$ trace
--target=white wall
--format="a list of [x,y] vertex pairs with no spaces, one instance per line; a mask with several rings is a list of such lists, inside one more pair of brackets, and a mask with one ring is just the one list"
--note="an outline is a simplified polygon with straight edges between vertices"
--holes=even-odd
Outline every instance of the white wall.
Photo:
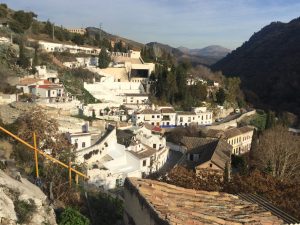
[[67,134],[67,136],[71,144],[76,145],[76,142],[78,147],[77,146],[76,150],[79,150],[90,147],[91,145],[91,135],[89,134],[90,135],[84,134],[80,135],[72,134]]

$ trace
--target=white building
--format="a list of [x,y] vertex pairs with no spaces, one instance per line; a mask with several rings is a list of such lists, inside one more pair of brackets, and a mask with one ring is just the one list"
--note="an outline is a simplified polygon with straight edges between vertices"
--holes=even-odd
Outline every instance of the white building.
[[123,104],[126,105],[144,105],[149,103],[149,99],[148,94],[138,93],[139,94],[131,93],[127,93],[129,94],[124,94],[123,99]]
[[67,133],[67,136],[70,143],[74,145],[76,150],[80,150],[91,146],[91,133],[87,132],[78,132],[74,133]]
[[138,112],[135,112],[132,116],[132,121],[134,125],[138,125],[146,123],[152,124],[150,125],[160,126],[161,118],[161,113],[162,112],[151,109],[145,109]]
[[159,109],[161,113],[161,127],[175,127],[176,125],[176,114],[175,110],[171,107],[159,107]]
[[81,46],[64,44],[51,42],[41,41],[38,42],[41,49],[47,52],[69,52],[73,54],[82,53],[94,55],[99,55],[99,54],[101,50],[100,48],[90,47],[85,47]]
[[207,107],[195,107],[197,108],[193,108],[191,112],[177,112],[177,118],[176,125],[179,126],[200,125],[208,125],[212,124],[213,120],[213,115],[212,111],[209,111],[205,108]]
[[245,127],[234,128],[230,128],[224,131],[224,139],[233,147],[232,150],[232,154],[239,155],[239,154],[243,154],[250,151],[251,147],[254,130],[253,128],[248,126],[243,126]]
[[163,166],[167,159],[169,150],[166,146],[166,141],[164,137],[162,137],[157,127],[149,126],[138,128],[134,133],[134,137],[128,147],[117,142],[116,129],[111,127],[109,128],[107,133],[100,139],[101,141],[85,149],[81,149],[76,152],[77,158],[77,163],[85,163],[87,167],[87,175],[90,177],[89,182],[95,185],[108,189],[114,188],[117,186],[122,185],[126,177],[137,177],[141,178],[143,176],[154,172],[158,170]]
[[30,92],[34,95],[39,98],[40,101],[47,102],[47,103],[51,102],[55,102],[57,101],[64,96],[64,88],[62,85],[52,84],[48,84],[44,85],[36,85],[30,86]]
[[91,84],[85,83],[84,84],[84,88],[89,92],[97,99],[101,100],[103,102],[110,102],[114,103],[123,104],[124,96],[124,95],[129,94],[140,94],[145,93],[144,87],[141,83],[123,82],[115,82],[111,80],[107,79],[103,82],[99,82]]
[[205,107],[201,107],[193,108],[192,111],[186,112],[177,112],[171,107],[161,107],[156,110],[150,109],[145,109],[139,112],[135,112],[132,116],[132,122],[136,125],[147,123],[158,126],[163,127],[185,126],[194,125],[208,125],[212,124],[212,118],[213,114],[212,111],[208,111]]

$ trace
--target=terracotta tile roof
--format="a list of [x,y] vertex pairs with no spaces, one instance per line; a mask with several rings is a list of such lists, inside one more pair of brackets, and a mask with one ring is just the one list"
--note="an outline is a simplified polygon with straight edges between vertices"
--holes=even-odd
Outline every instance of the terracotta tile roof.
[[154,110],[150,109],[145,109],[141,111],[140,110],[140,114],[160,114],[160,113]]
[[179,115],[196,115],[196,113],[195,112],[185,111],[180,111],[176,113]]
[[203,138],[195,137],[183,137],[180,143],[186,147],[187,147],[187,153],[192,154],[198,154],[200,159],[196,161],[191,163],[186,163],[191,167],[195,167],[204,163],[208,161],[211,161],[221,169],[225,169],[226,162],[230,162],[230,155],[233,147],[226,142],[222,140],[216,139]]
[[34,84],[39,81],[42,81],[42,79],[30,78],[23,78],[25,79],[21,79],[19,83],[21,85],[27,85]]
[[[154,224],[183,225],[192,224],[196,225],[209,224],[218,224],[239,225],[243,224],[262,225],[278,225],[283,224],[283,221],[273,215],[268,211],[257,205],[243,200],[236,196],[230,194],[218,192],[210,192],[183,188],[157,181],[147,179],[127,178],[125,182],[125,190],[132,194],[125,195],[125,205],[130,205],[131,198],[126,196],[137,196],[144,213],[147,210],[150,217],[154,220]],[[130,215],[135,219],[139,220],[133,216],[135,215]],[[126,214],[128,212],[125,207]]]
[[123,95],[128,96],[137,96],[144,97],[148,97],[148,94],[140,93],[126,93]]
[[151,124],[146,122],[145,124],[144,122],[144,127],[149,130],[152,130],[154,127],[155,126]]
[[176,113],[174,109],[170,108],[162,108],[161,111],[162,114],[167,113]]
[[223,136],[224,135],[224,131],[220,130],[210,129],[206,132],[206,137],[215,138],[219,138]]
[[62,88],[62,86],[58,85],[53,85],[49,84],[51,85],[45,84],[47,85],[34,85],[30,87],[36,88],[49,89],[53,89]]
[[253,128],[246,126],[238,128],[232,128],[225,131],[224,130],[224,134],[225,138],[230,138],[241,135],[245,133],[253,131]]

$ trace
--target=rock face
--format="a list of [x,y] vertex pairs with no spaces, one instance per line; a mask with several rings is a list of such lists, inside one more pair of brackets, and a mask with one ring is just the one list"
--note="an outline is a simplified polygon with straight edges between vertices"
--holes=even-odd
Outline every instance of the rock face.
[[14,179],[6,174],[4,171],[0,170],[0,224],[10,225],[14,225],[19,223],[22,218],[23,224],[31,225],[42,225],[40,224],[56,225],[56,221],[54,211],[47,202],[47,196],[36,186],[27,180],[19,177],[18,180]]

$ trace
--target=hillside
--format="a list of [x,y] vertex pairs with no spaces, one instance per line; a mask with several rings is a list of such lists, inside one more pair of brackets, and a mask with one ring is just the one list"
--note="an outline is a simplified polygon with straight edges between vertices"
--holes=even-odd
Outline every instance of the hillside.
[[[105,31],[101,30],[101,34],[103,35],[103,38],[107,38],[108,40],[112,40],[116,41],[116,40],[120,41],[120,40],[122,41],[131,47],[132,49],[137,50],[141,50],[142,47],[143,49],[144,44],[138,42],[122,37],[111,34]],[[87,27],[86,29],[89,34],[91,35],[95,35],[100,33],[100,29],[99,28],[91,27]]]
[[265,27],[255,34],[240,47],[235,50],[227,56],[212,66],[213,70],[222,70],[223,74],[230,76],[239,76],[242,81],[242,85],[248,100],[258,106],[270,107],[276,110],[285,110],[293,112],[300,115],[300,63],[300,18],[292,20],[288,23],[274,22]]

